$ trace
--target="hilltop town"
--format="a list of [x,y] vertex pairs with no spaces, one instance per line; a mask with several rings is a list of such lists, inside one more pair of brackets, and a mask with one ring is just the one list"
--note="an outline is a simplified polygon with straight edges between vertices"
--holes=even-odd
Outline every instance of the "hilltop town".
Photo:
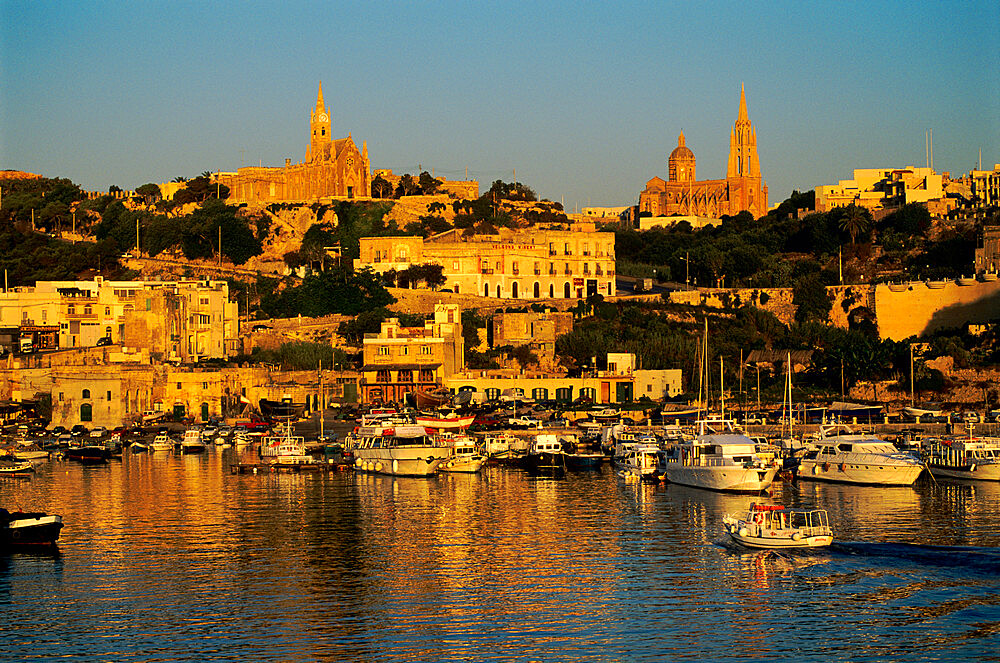
[[695,399],[705,319],[713,362],[722,357],[727,398],[738,407],[780,401],[786,373],[794,374],[796,401],[821,403],[834,400],[885,404],[892,410],[923,403],[987,414],[999,404],[1000,165],[957,176],[905,165],[855,170],[851,178],[789,196],[772,206],[744,93],[739,94],[725,178],[698,180],[696,155],[681,132],[663,172],[621,196],[638,204],[568,212],[521,182],[454,180],[374,168],[366,142],[334,137],[321,86],[309,115],[308,147],[302,162],[217,172],[103,192],[84,191],[68,180],[17,171],[0,171],[0,219],[4,289],[0,299],[0,409],[7,420],[30,413],[56,425],[125,426],[157,413],[197,421],[244,416],[259,400],[291,399],[313,410],[332,404],[405,403],[419,393],[471,391],[486,401],[508,394],[559,404],[613,404],[640,409]]

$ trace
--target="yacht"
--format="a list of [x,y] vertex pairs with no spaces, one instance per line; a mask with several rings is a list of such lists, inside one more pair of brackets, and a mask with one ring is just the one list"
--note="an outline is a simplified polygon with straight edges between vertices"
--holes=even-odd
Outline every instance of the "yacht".
[[701,419],[696,424],[696,434],[694,438],[677,441],[666,455],[663,465],[663,477],[670,483],[725,492],[759,492],[767,489],[772,483],[779,468],[775,463],[763,460],[758,455],[754,441],[738,430],[732,419]]
[[435,474],[442,462],[446,460],[450,454],[449,449],[438,446],[428,435],[425,427],[414,425],[390,425],[376,424],[359,426],[345,438],[346,451],[354,456],[354,470],[400,476],[429,476]]
[[809,480],[856,484],[909,486],[915,482],[924,469],[923,463],[913,454],[899,451],[893,444],[872,435],[857,434],[844,424],[822,426],[812,449],[806,451],[799,463],[798,478]]
[[316,463],[315,459],[306,453],[305,437],[292,435],[292,428],[290,424],[286,424],[280,434],[264,437],[261,444],[259,454],[264,461],[272,465],[306,465]]

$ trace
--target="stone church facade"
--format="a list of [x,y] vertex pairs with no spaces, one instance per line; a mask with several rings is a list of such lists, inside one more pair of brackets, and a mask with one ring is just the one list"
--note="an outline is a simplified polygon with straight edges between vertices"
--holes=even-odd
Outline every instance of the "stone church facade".
[[696,159],[691,149],[686,146],[683,133],[679,134],[678,145],[668,158],[668,181],[656,176],[648,181],[644,190],[640,194],[639,213],[647,212],[654,217],[678,215],[691,215],[717,218],[723,215],[734,215],[745,210],[758,217],[766,213],[768,208],[768,188],[761,175],[757,152],[756,135],[747,113],[745,90],[741,88],[741,95],[738,116],[730,137],[730,151],[725,179],[698,181],[696,177]]
[[310,141],[304,159],[301,163],[292,164],[287,158],[283,167],[242,167],[235,173],[219,173],[218,180],[230,189],[229,203],[314,201],[325,198],[345,198],[370,197],[371,171],[366,142],[359,151],[350,134],[345,138],[333,139],[331,133],[331,117],[323,99],[322,84],[320,83],[315,107],[310,113]]

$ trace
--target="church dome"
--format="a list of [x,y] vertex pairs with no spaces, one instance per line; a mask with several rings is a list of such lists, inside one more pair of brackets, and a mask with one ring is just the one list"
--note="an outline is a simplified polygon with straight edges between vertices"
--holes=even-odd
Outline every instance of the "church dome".
[[678,145],[671,153],[669,158],[672,160],[675,159],[694,159],[694,154],[685,144],[685,138],[683,133],[680,133],[678,140]]

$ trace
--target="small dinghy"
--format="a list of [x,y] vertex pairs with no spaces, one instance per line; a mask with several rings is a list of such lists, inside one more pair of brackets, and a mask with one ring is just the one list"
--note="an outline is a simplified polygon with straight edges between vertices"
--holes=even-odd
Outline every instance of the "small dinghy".
[[827,510],[790,508],[778,505],[751,504],[748,511],[744,516],[726,515],[723,520],[726,531],[735,542],[748,547],[765,549],[808,548],[828,546],[833,542],[833,533],[828,523]]

